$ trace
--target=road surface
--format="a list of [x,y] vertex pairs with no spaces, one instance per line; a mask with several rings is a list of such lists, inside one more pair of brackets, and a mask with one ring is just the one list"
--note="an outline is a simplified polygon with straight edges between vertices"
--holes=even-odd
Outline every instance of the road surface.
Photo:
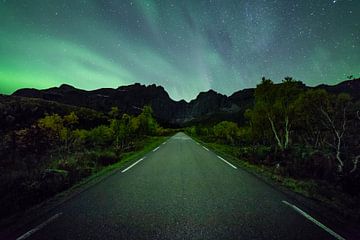
[[81,193],[47,213],[44,217],[33,222],[33,226],[22,233],[18,233],[18,239],[142,239],[292,239],[336,239],[336,233],[329,233],[330,229],[322,228],[297,210],[293,200],[250,174],[236,167],[199,144],[183,133],[178,133],[163,144],[149,153],[143,158]]

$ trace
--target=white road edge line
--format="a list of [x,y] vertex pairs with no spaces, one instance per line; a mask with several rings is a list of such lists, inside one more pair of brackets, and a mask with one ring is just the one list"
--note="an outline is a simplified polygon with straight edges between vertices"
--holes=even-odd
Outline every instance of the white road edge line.
[[125,172],[134,166],[141,161],[145,159],[145,157],[144,157],[140,159],[125,169],[120,172],[124,173]]
[[202,146],[205,150],[209,151],[209,149],[203,146]]
[[152,150],[153,152],[157,151],[160,147],[160,146]]
[[229,165],[235,169],[237,169],[237,167],[227,161],[226,160],[219,156],[217,156],[217,157]]
[[51,222],[53,221],[61,215],[62,215],[62,213],[58,213],[51,217],[47,220],[34,228],[17,238],[15,239],[17,240],[21,240],[25,239],[29,237],[33,234],[41,229]]
[[316,224],[316,225],[324,230],[330,234],[334,237],[339,240],[345,240],[345,238],[344,238],[326,226],[312,217],[308,214],[296,206],[288,202],[283,200],[282,202],[287,205],[291,207],[296,211],[312,222]]

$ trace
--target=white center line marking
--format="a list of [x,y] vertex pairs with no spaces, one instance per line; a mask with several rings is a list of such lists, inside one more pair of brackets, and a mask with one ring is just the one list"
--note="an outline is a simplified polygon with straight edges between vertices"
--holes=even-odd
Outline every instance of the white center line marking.
[[326,226],[318,221],[302,210],[296,206],[288,202],[283,200],[282,202],[287,205],[293,208],[294,210],[298,212],[306,218],[311,221],[324,230],[330,234],[334,237],[339,240],[345,240],[345,238],[344,238]]
[[202,146],[205,150],[209,151],[209,149],[205,148],[207,147]]
[[154,149],[153,152],[157,151],[160,147],[158,147]]
[[61,215],[63,214],[61,213],[57,213],[59,214],[56,214],[47,220],[36,227],[32,229],[24,234],[17,238],[15,239],[18,240],[22,240],[27,238],[44,227],[48,224],[53,221]]
[[229,165],[235,169],[237,169],[237,167],[227,161],[226,160],[219,156],[217,156],[217,157]]
[[164,143],[161,144],[164,145],[168,142],[164,142]]
[[145,157],[144,157],[140,159],[125,169],[123,170],[122,171],[123,174],[125,172],[134,166],[141,161],[145,159]]

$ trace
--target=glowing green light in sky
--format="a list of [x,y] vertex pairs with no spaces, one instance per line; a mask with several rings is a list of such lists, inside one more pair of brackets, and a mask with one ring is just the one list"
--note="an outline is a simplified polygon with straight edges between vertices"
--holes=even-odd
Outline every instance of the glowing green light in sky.
[[91,89],[107,87],[116,87],[137,82],[148,84],[154,83],[164,86],[172,98],[190,100],[200,92],[211,88],[225,94],[230,94],[239,89],[255,86],[264,75],[276,82],[289,75],[310,85],[324,83],[333,84],[342,80],[348,75],[360,76],[360,41],[358,19],[354,9],[360,9],[360,1],[345,1],[332,4],[325,0],[313,1],[307,0],[296,3],[285,1],[279,1],[275,4],[262,1],[156,1],[152,0],[116,1],[88,1],[52,0],[48,1],[2,0],[0,4],[0,93],[11,93],[17,89],[24,87],[47,88],[66,83],[82,89]]

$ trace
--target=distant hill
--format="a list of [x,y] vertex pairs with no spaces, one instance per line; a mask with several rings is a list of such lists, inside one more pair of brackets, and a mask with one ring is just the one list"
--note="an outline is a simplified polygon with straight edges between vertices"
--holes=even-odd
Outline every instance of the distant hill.
[[[202,92],[193,100],[188,103],[184,100],[178,101],[173,101],[163,87],[154,85],[147,86],[137,83],[132,85],[122,86],[116,89],[109,88],[105,88],[89,91],[78,89],[68,85],[41,90],[27,88],[18,90],[11,95],[12,97],[33,98],[79,107],[83,107],[101,112],[108,112],[113,106],[117,106],[122,113],[138,114],[144,105],[151,105],[154,111],[155,116],[159,122],[166,126],[182,126],[187,124],[200,123],[212,123],[224,120],[230,120],[240,122],[244,121],[243,114],[245,110],[253,104],[254,98],[254,89],[244,89],[236,92],[229,96],[223,95],[212,90],[206,92]],[[313,88],[323,88],[331,93],[337,93],[344,92],[349,94],[356,100],[360,100],[360,79],[355,79],[342,82],[334,86],[326,85],[320,85]]]
[[0,132],[14,129],[18,129],[28,127],[47,113],[49,114],[56,113],[61,115],[65,115],[75,111],[79,118],[79,122],[82,127],[89,128],[94,127],[100,124],[107,123],[107,120],[103,113],[97,111],[92,109],[64,104],[53,101],[49,101],[38,98],[32,98],[17,96],[0,95]]
[[360,98],[360,78],[352,80],[347,80],[335,85],[328,85],[322,84],[315,87],[317,89],[324,89],[329,92],[334,94],[338,94],[344,92],[344,93],[348,93],[354,100],[359,100]]

